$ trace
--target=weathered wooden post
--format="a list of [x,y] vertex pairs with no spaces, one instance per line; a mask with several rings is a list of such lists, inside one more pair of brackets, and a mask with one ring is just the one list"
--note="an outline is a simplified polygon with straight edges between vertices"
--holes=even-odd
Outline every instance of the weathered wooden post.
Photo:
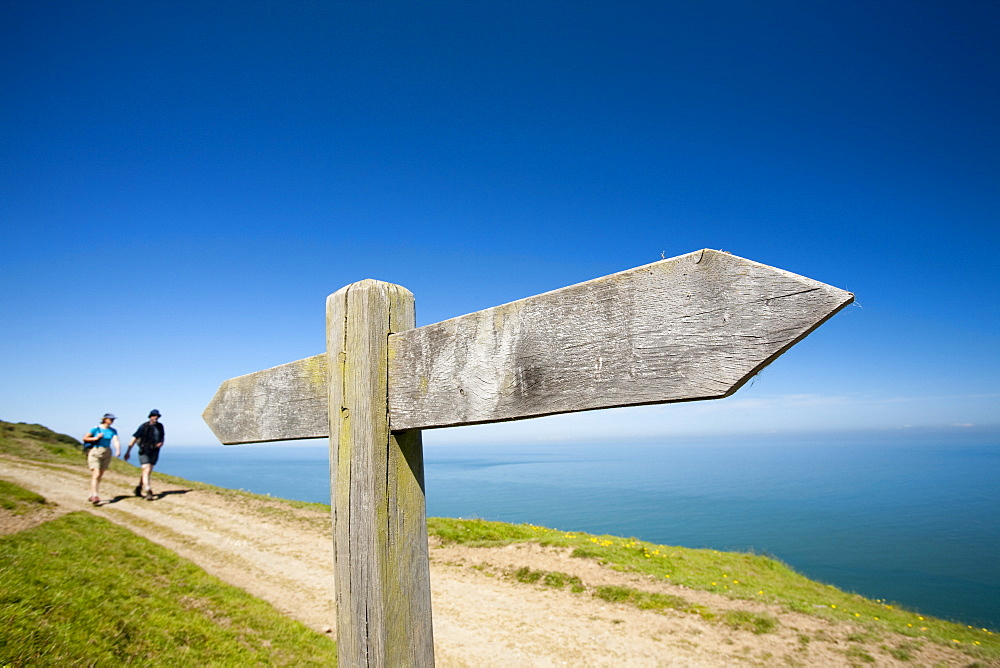
[[422,455],[420,429],[493,422],[600,408],[720,398],[733,393],[756,373],[853,300],[852,294],[810,279],[718,251],[702,250],[414,330],[413,295],[399,286],[365,279],[330,295],[327,305],[327,353],[223,382],[203,416],[223,444],[330,437],[339,659],[343,666],[432,666],[433,652]]
[[339,290],[327,299],[327,329],[330,454],[338,640],[338,653],[343,665],[400,666],[433,666],[432,621],[421,436],[419,430],[390,432],[388,405],[388,335],[415,327],[413,294],[398,286],[366,279]]

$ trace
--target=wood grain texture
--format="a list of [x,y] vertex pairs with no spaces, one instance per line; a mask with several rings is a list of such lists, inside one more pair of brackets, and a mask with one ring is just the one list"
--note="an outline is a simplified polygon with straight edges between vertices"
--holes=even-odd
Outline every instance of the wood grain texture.
[[491,422],[599,408],[725,397],[854,299],[851,294],[816,281],[721,252],[703,250],[414,330],[414,297],[402,287],[369,280],[350,285],[330,296],[327,305],[327,353],[224,382],[203,415],[224,444],[330,436],[339,659],[344,666],[431,666],[434,660],[420,428]]
[[501,421],[601,408],[728,397],[757,372],[854,299],[850,293],[801,276],[718,251],[703,250],[395,335],[389,339],[389,409],[392,429],[428,428]]
[[414,326],[413,295],[399,286],[368,280],[341,289],[327,300],[330,439],[339,660],[345,666],[433,666],[433,646],[422,449],[419,431],[390,433],[387,404],[387,340],[390,333]]
[[327,354],[323,354],[224,381],[203,413],[203,418],[221,443],[228,444],[297,439],[324,438],[328,435],[327,396]]
[[[441,427],[510,420],[600,408],[720,398],[731,394],[756,373],[854,299],[851,293],[798,275],[718,251],[702,250],[446,321],[389,335],[388,405],[392,430]],[[326,367],[323,355],[224,382],[204,416],[222,443],[322,437],[328,434],[326,390],[315,370]]]

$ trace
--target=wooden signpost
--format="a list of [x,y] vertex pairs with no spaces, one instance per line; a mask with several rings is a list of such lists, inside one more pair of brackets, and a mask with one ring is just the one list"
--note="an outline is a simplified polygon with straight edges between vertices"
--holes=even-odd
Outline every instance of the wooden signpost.
[[367,279],[338,290],[327,300],[327,351],[323,354],[223,382],[203,416],[220,441],[227,444],[330,437],[338,653],[343,666],[432,666],[433,652],[421,429],[503,421],[602,408],[721,398],[732,394],[750,378],[850,302],[854,295],[822,283],[725,253],[706,249],[416,329],[413,294],[399,286]]

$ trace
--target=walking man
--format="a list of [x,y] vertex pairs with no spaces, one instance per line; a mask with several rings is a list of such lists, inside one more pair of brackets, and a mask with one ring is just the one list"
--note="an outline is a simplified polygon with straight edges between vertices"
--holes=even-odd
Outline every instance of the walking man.
[[99,491],[99,485],[105,471],[109,468],[112,458],[110,448],[114,448],[114,456],[120,456],[120,445],[117,432],[111,425],[116,418],[113,414],[105,413],[102,418],[100,425],[91,429],[83,439],[87,457],[88,466],[91,472],[91,495],[88,500],[95,505],[100,504]]
[[158,422],[162,414],[154,408],[149,414],[149,419],[138,427],[128,445],[124,458],[128,462],[133,445],[138,441],[138,449],[141,468],[141,478],[134,491],[136,496],[142,496],[148,501],[153,500],[154,495],[151,489],[150,477],[153,468],[156,464],[165,438],[165,426]]

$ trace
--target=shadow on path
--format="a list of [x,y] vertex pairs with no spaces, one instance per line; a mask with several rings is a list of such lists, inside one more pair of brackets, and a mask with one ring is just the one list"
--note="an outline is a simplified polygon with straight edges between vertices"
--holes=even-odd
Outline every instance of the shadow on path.
[[188,489],[180,489],[178,490],[170,490],[154,494],[150,500],[161,499],[164,497],[172,495],[182,495],[187,493],[193,491]]
[[[124,500],[136,498],[137,499],[141,499],[144,497],[138,497],[134,495],[120,494],[106,501],[102,500],[97,506],[103,506],[117,503]],[[182,495],[194,490],[186,489],[180,489],[178,490],[170,490],[155,494],[149,499],[150,501],[162,498],[171,495]]]

